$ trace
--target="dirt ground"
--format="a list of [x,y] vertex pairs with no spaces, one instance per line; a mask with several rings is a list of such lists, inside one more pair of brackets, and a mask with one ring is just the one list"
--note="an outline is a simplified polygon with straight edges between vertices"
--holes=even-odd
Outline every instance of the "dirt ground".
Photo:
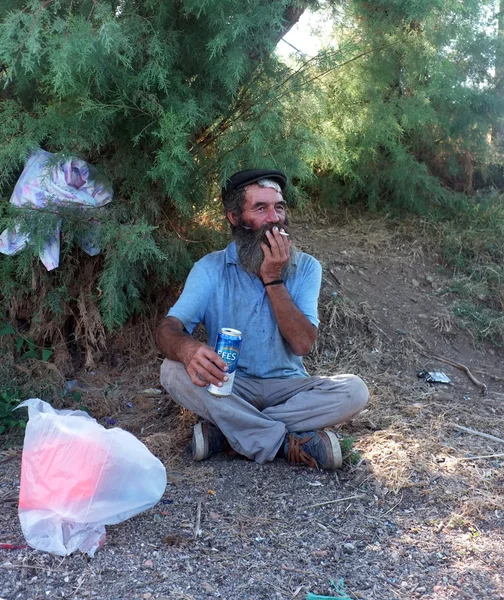
[[[359,417],[337,431],[342,437],[353,436],[362,459],[333,473],[288,466],[283,459],[264,465],[222,455],[194,464],[185,448],[195,418],[179,410],[160,388],[158,378],[160,359],[147,353],[141,359],[132,352],[114,368],[103,366],[77,376],[82,402],[102,424],[121,426],[135,433],[166,464],[169,483],[161,502],[150,510],[119,525],[107,527],[107,541],[92,559],[80,553],[65,558],[53,556],[27,548],[0,550],[0,600],[38,600],[49,598],[120,600],[202,599],[255,600],[320,598],[458,600],[504,599],[504,542],[503,525],[504,441],[469,433],[460,427],[504,439],[504,377],[502,348],[477,343],[471,334],[458,328],[450,309],[456,297],[449,292],[451,277],[437,255],[424,247],[421,224],[396,225],[374,218],[351,219],[343,223],[298,223],[293,226],[293,237],[300,248],[316,256],[324,266],[320,337],[305,364],[314,375],[353,371],[367,381],[371,394],[369,405]],[[17,517],[21,448],[14,446],[0,451],[0,543],[25,544]],[[452,384],[428,384],[416,376],[421,369],[445,372]],[[484,396],[477,382],[488,386]],[[446,360],[463,365],[466,369],[448,364]]]

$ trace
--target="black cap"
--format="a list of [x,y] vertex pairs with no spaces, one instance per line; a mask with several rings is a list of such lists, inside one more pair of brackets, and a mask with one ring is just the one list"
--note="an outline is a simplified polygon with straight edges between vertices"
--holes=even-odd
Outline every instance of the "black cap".
[[287,179],[286,175],[279,171],[274,170],[254,169],[248,169],[237,172],[229,178],[228,178],[225,185],[222,189],[223,200],[226,195],[231,193],[248,185],[255,183],[260,180],[265,179],[269,179],[277,182],[282,190],[284,189],[287,183]]

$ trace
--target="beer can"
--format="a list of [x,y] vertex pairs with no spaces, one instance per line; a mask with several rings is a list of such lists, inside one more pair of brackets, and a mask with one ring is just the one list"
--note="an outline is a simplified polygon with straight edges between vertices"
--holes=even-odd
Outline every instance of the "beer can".
[[241,332],[235,329],[223,327],[218,334],[215,349],[216,353],[225,361],[228,366],[228,370],[226,373],[228,377],[228,381],[223,383],[222,387],[210,384],[207,389],[210,394],[217,396],[228,396],[232,393],[232,389],[239,357],[242,338]]

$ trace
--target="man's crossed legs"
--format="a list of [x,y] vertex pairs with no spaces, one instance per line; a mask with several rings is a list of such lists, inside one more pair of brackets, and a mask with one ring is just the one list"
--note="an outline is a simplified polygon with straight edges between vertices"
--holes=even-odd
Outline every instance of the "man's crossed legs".
[[[368,399],[368,389],[364,382],[356,375],[339,375],[331,377],[283,378],[268,379],[235,377],[232,395],[225,397],[215,397],[204,388],[193,385],[181,363],[165,359],[161,367],[161,383],[176,402],[214,424],[223,434],[233,450],[261,464],[274,459],[279,452],[287,454],[290,447],[310,437],[306,446],[309,452],[312,444],[319,441],[312,434],[322,434],[325,438],[334,434],[317,431],[349,420],[363,409]],[[330,436],[325,445],[332,443]]]

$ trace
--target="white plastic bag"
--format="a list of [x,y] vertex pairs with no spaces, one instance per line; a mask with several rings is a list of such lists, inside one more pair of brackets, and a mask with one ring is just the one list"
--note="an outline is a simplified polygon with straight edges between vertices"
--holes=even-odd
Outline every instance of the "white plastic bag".
[[106,429],[83,411],[56,410],[40,399],[29,399],[19,405],[28,407],[29,419],[26,429],[22,461],[19,513],[23,533],[28,544],[33,548],[64,556],[79,550],[92,556],[105,539],[105,525],[117,524],[155,505],[163,494],[166,487],[166,471],[161,462],[133,435],[118,428]]
[[[73,157],[49,167],[52,153],[39,149],[30,154],[24,169],[15,186],[10,203],[16,206],[36,210],[44,209],[48,203],[64,206],[80,206],[83,210],[100,208],[112,201],[112,187],[103,181],[98,181],[97,169],[84,161]],[[30,236],[22,232],[17,224],[13,231],[6,230],[0,234],[0,253],[13,256],[23,249],[30,241]],[[58,267],[60,255],[60,232],[61,220],[57,225],[39,254],[41,260],[48,271]],[[94,242],[92,231],[90,235],[80,240],[80,245],[91,257],[101,252]]]

